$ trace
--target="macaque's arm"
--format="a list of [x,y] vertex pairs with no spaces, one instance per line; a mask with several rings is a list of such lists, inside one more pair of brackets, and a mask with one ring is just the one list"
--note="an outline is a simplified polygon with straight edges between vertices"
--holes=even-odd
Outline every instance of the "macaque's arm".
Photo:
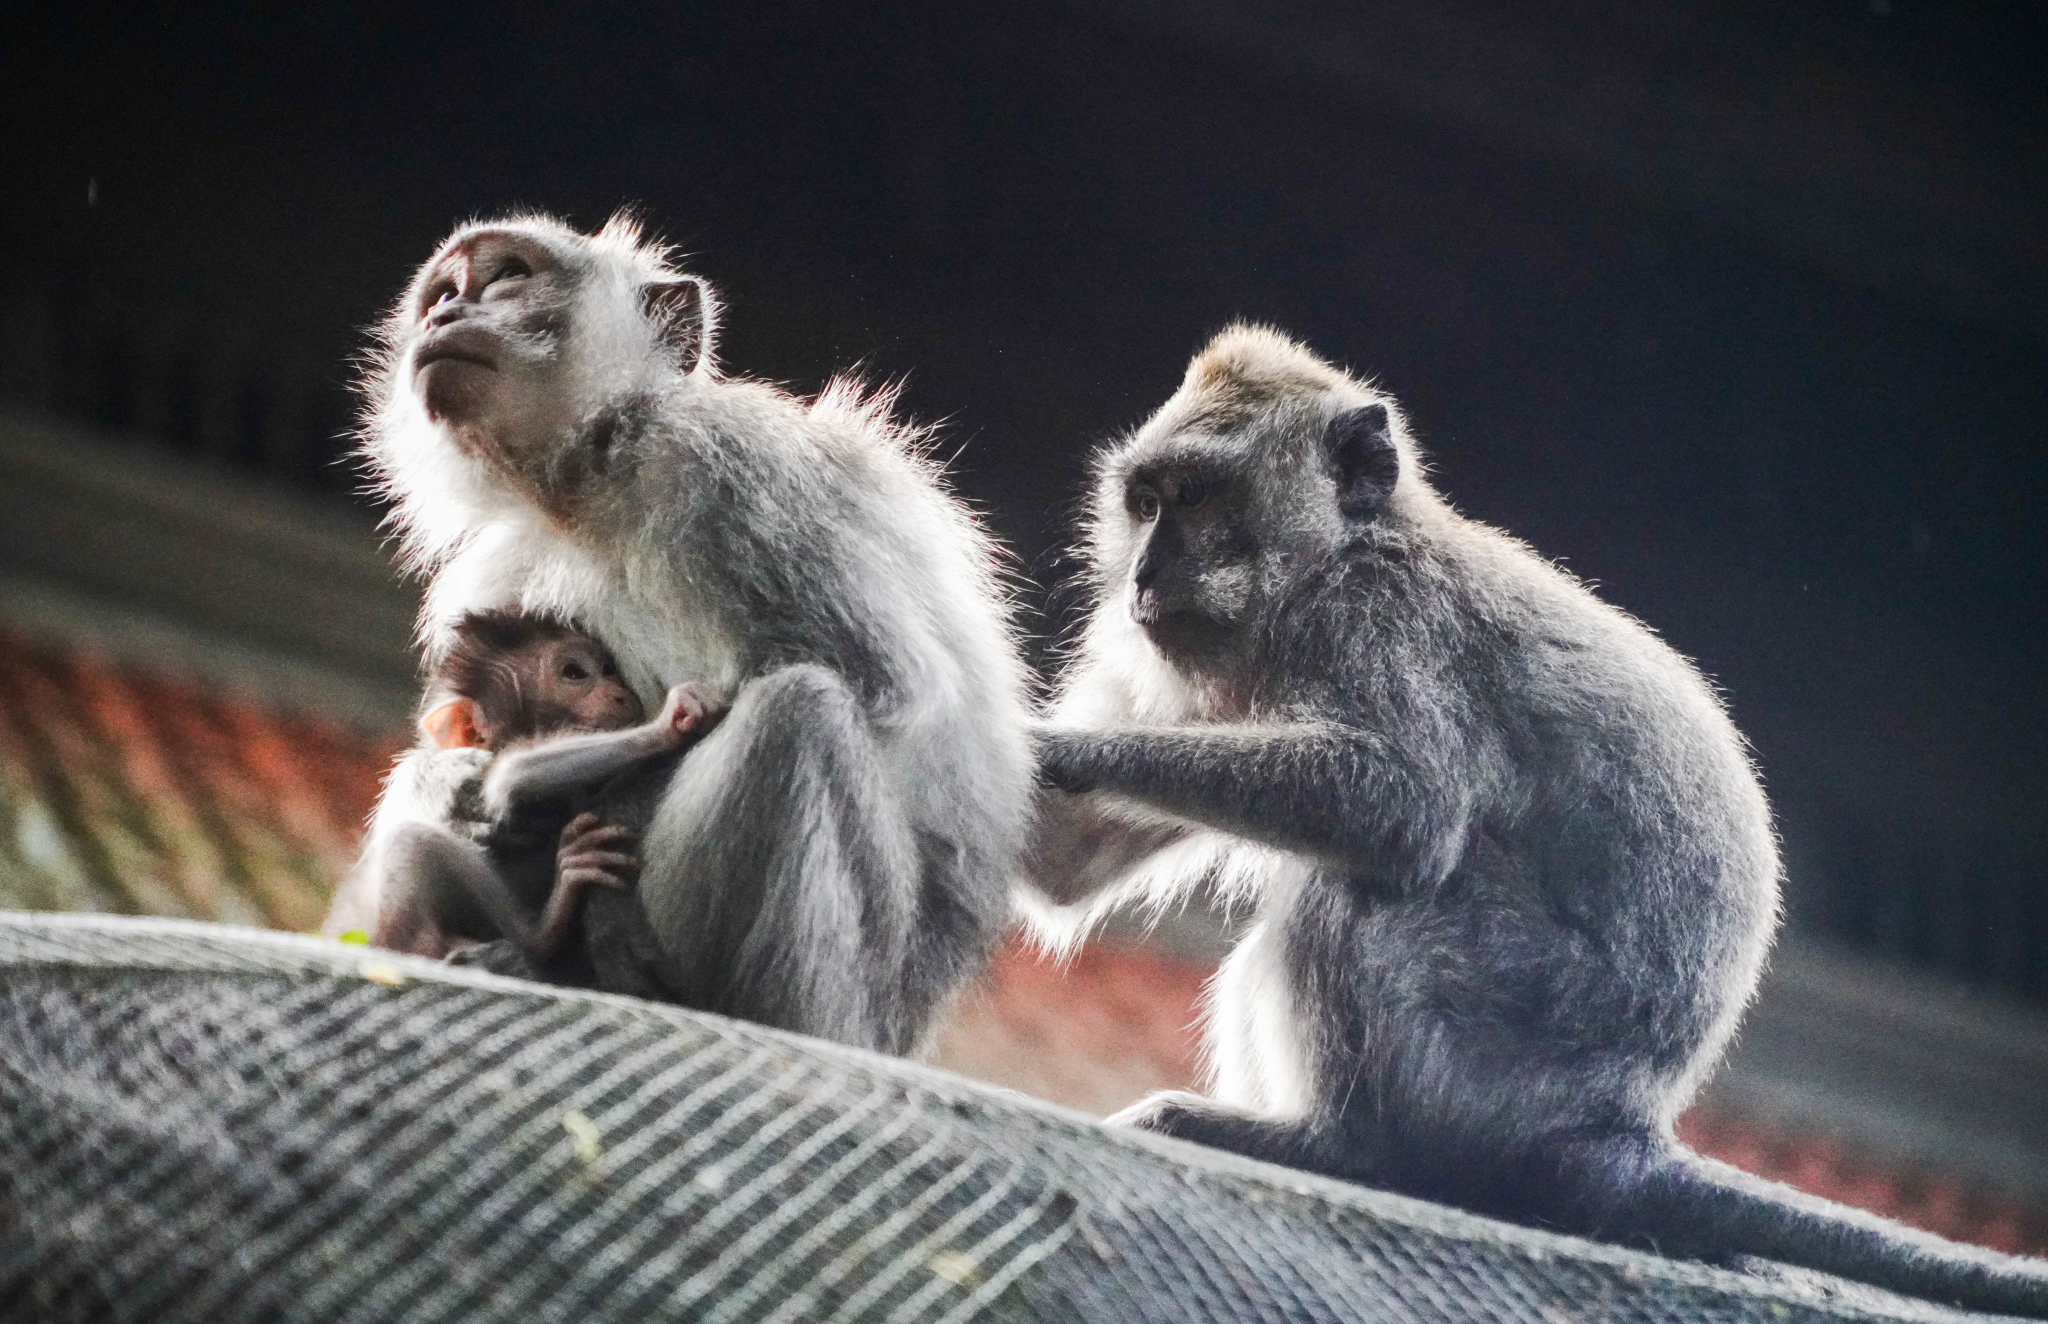
[[1402,747],[1374,732],[1324,723],[1085,730],[1045,726],[1036,733],[1040,780],[1067,792],[1101,791],[1119,795],[1188,821],[1269,845],[1359,868],[1404,889],[1433,887],[1447,877],[1461,857],[1476,789],[1457,778],[1463,741],[1455,735]]
[[1046,786],[1038,791],[1031,829],[1020,865],[1023,877],[1055,903],[1065,905],[1080,902],[1119,882],[1163,849],[1186,839],[1194,829],[1187,824],[1130,812],[1120,812],[1100,793],[1071,793]]
[[503,753],[494,762],[483,784],[483,805],[492,820],[502,822],[528,806],[559,800],[580,790],[593,788],[642,762],[685,749],[713,727],[725,710],[702,688],[690,682],[674,686],[661,713],[652,721],[626,730],[559,736]]

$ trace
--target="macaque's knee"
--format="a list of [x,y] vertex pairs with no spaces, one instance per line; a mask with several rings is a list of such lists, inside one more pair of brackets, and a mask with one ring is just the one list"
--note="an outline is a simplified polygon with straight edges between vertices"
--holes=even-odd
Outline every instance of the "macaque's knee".
[[418,869],[445,870],[453,860],[478,853],[478,848],[441,825],[421,822],[403,824],[392,835],[385,854],[389,868],[412,876]]
[[744,715],[758,721],[769,721],[779,728],[813,731],[826,736],[855,720],[859,712],[859,702],[841,675],[819,664],[803,663],[790,665],[752,681],[742,689],[734,705],[734,718]]
[[440,825],[418,822],[404,824],[393,833],[382,853],[383,883],[371,942],[385,949],[438,958],[449,955],[464,937],[496,936],[466,882],[466,875],[489,868],[481,850]]

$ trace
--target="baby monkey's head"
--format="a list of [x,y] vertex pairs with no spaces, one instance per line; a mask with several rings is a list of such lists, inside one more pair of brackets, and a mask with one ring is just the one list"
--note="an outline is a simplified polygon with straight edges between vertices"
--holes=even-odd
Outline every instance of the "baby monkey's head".
[[473,747],[497,752],[511,743],[540,736],[625,729],[644,720],[643,706],[619,675],[614,658],[585,632],[548,617],[508,611],[488,611],[467,615],[455,628],[455,641],[428,688],[432,705],[419,720],[423,732],[440,748]]

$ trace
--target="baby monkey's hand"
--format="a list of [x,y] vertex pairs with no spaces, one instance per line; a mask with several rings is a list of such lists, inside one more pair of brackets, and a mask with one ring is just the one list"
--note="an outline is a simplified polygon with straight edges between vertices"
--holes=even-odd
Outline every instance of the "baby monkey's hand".
[[636,879],[641,866],[634,833],[624,826],[606,823],[592,812],[578,815],[563,828],[559,838],[555,881],[535,930],[527,946],[530,954],[544,960],[554,957],[564,943],[579,912],[584,890],[594,886],[622,892]]
[[635,851],[636,839],[632,830],[621,825],[604,823],[596,813],[584,812],[570,821],[560,833],[557,855],[557,889],[573,889],[589,886],[600,886],[616,890],[624,890],[637,876],[641,863]]
[[652,725],[661,731],[675,750],[687,749],[715,727],[725,714],[726,706],[705,687],[693,682],[683,682],[671,688],[663,709]]

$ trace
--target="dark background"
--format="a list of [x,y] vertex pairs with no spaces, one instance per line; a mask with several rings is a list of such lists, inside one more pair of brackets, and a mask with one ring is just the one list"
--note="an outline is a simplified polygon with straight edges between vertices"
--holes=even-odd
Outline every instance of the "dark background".
[[592,226],[632,201],[726,293],[728,368],[810,389],[844,368],[908,379],[907,408],[945,422],[961,486],[1050,586],[1087,448],[1146,415],[1208,333],[1235,316],[1275,321],[1403,398],[1459,506],[1520,533],[1660,630],[1720,681],[1757,752],[1783,823],[1796,923],[2039,999],[2048,998],[2048,687],[2042,684],[2048,539],[2048,81],[2026,4],[1812,3],[1317,5],[1021,0],[1008,5],[428,6],[413,4],[79,8],[9,19],[0,73],[4,129],[4,390],[13,400],[152,436],[193,456],[344,495],[348,360],[370,322],[453,222],[525,204]]

